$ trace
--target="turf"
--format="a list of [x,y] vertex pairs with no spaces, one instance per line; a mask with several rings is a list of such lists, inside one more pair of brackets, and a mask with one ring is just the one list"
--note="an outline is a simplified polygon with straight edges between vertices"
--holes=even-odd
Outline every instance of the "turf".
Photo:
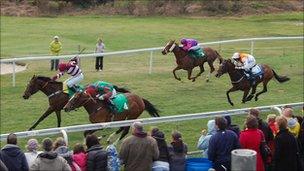
[[[63,54],[76,53],[78,44],[87,48],[86,53],[93,52],[97,38],[101,35],[105,42],[107,51],[123,50],[163,46],[171,39],[179,39],[183,37],[195,38],[202,42],[253,37],[278,36],[288,36],[303,35],[303,13],[284,13],[259,16],[216,18],[172,17],[140,17],[118,16],[64,16],[53,18],[1,17],[1,58],[18,57],[22,56],[48,54],[48,46],[53,36],[58,35],[61,39],[63,46]],[[159,52],[154,52],[152,74],[148,74],[149,64],[149,53],[139,53],[122,56],[104,57],[104,72],[98,72],[94,71],[94,58],[81,59],[81,67],[85,74],[84,85],[98,80],[105,80],[127,88],[133,92],[147,99],[157,106],[161,111],[160,115],[165,116],[210,111],[241,108],[303,101],[303,42],[299,40],[291,41],[270,41],[256,42],[254,54],[258,62],[270,65],[279,75],[286,75],[292,79],[288,82],[281,84],[274,80],[269,83],[268,92],[260,96],[259,102],[252,101],[245,104],[241,103],[242,92],[231,93],[231,97],[236,106],[231,107],[227,102],[225,93],[231,86],[227,74],[218,79],[213,75],[210,82],[205,82],[206,73],[209,72],[209,67],[205,65],[206,71],[200,79],[193,83],[187,80],[185,71],[178,72],[183,81],[179,82],[173,78],[172,71],[176,64],[172,54],[164,56]],[[27,130],[31,125],[48,107],[47,97],[40,92],[31,97],[29,101],[21,98],[27,83],[34,74],[52,76],[56,73],[49,71],[49,61],[34,61],[27,63],[29,69],[16,75],[16,87],[12,87],[11,75],[1,75],[1,133]],[[202,128],[206,128],[207,120],[201,119],[199,120],[154,125],[165,131],[167,139],[170,142],[170,134],[172,130],[176,129],[182,132],[184,141],[188,144],[191,150],[195,150],[197,141]],[[89,123],[87,113],[82,109],[75,112],[68,113],[62,112],[62,126],[75,125]],[[220,51],[221,56],[227,58],[234,52],[240,50],[246,52],[250,52],[250,42],[210,46]],[[37,129],[56,127],[56,121],[54,114],[38,125]],[[71,133],[69,136],[71,145],[82,141],[82,133]],[[242,127],[245,116],[233,117],[233,122],[238,124]],[[112,130],[99,131],[98,135],[109,135]],[[140,117],[150,117],[146,112]],[[26,140],[20,141],[22,147]],[[65,76],[62,80],[69,77]],[[194,73],[198,72],[197,68]]]

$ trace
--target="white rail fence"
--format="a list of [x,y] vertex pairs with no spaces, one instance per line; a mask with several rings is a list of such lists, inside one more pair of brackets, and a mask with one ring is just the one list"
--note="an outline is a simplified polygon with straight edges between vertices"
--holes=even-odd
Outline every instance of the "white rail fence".
[[[231,115],[229,116],[246,114],[250,108],[244,108],[240,109],[225,110],[217,111],[200,113],[188,114],[162,117],[154,118],[147,118],[132,120],[119,121],[103,123],[88,124],[63,127],[43,129],[30,131],[18,132],[14,133],[20,138],[23,138],[39,136],[55,135],[64,132],[70,133],[73,132],[78,132],[88,130],[94,130],[108,128],[113,128],[126,126],[130,126],[133,122],[138,121],[142,122],[144,124],[153,124],[182,121],[192,120],[199,119],[208,118],[218,116],[222,116]],[[303,108],[304,102],[299,102],[295,103],[283,104],[275,105],[255,107],[262,112],[267,112],[271,110],[277,110],[280,114],[280,108],[284,106],[288,105],[294,108]],[[6,134],[1,134],[1,142],[7,139],[8,133]]]
[[[84,58],[100,56],[104,56],[123,55],[133,53],[146,52],[150,52],[149,70],[149,74],[153,73],[152,72],[153,60],[153,53],[154,51],[158,51],[163,49],[163,47],[156,47],[152,48],[147,48],[131,50],[117,51],[113,52],[99,53],[84,54],[78,55],[80,58]],[[250,51],[252,55],[254,51],[254,43],[257,41],[263,41],[268,40],[266,41],[273,40],[299,40],[304,39],[304,37],[302,36],[296,36],[294,37],[273,37],[253,38],[237,39],[220,41],[208,42],[204,43],[200,43],[200,45],[212,45],[217,44],[221,47],[221,44],[230,43],[241,42],[245,42],[249,41],[251,42]],[[0,63],[13,63],[12,79],[12,83],[14,87],[15,85],[16,73],[16,62],[23,61],[45,60],[56,59],[64,59],[68,58],[69,59],[75,56],[75,54],[72,55],[52,56],[46,56],[26,57],[12,58],[6,59],[2,59],[1,58]]]

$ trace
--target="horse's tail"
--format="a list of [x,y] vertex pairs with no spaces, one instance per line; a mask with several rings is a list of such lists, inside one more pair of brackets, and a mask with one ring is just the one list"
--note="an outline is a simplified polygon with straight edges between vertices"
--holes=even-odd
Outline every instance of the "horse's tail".
[[281,83],[285,82],[289,80],[291,79],[286,76],[281,76],[277,75],[277,74],[272,68],[272,70],[274,74],[275,79]]
[[220,65],[223,61],[223,59],[219,53],[215,50],[216,55],[217,53],[217,57],[219,60]]
[[117,85],[113,85],[114,89],[119,92],[122,93],[130,93],[130,91],[124,88],[116,86]]
[[143,99],[145,106],[145,110],[153,117],[160,117],[158,113],[159,111],[156,107],[147,100],[145,99]]

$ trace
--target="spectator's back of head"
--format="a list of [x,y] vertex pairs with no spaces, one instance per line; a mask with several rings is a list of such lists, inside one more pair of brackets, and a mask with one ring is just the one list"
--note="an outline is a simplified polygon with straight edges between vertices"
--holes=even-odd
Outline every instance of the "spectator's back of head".
[[227,122],[225,118],[223,117],[216,117],[215,119],[215,123],[217,126],[219,130],[225,130],[227,127]]
[[43,139],[42,143],[42,147],[44,151],[48,151],[46,152],[52,151],[53,145],[53,143],[51,139],[50,138],[47,138]]
[[55,141],[53,147],[54,145],[54,149],[55,151],[58,147],[62,146],[66,146],[66,142],[65,141],[62,137],[58,137]]
[[287,119],[285,117],[281,116],[277,116],[276,119],[276,123],[278,127],[280,130],[287,129]]
[[268,123],[273,122],[275,122],[276,116],[275,114],[271,114],[267,115],[267,121]]
[[251,108],[249,111],[249,115],[253,115],[254,117],[259,118],[260,110],[259,109]]
[[95,145],[99,145],[100,144],[98,138],[95,134],[90,134],[92,135],[87,135],[86,140],[86,145],[88,149]]
[[76,154],[81,153],[81,152],[85,153],[85,149],[83,144],[78,143],[76,144],[75,145],[73,149],[73,153]]
[[291,118],[293,115],[293,109],[291,108],[284,108],[282,112],[282,115],[287,118]]
[[17,145],[17,138],[16,134],[12,133],[10,133],[7,137],[7,144],[10,144]]
[[249,130],[250,129],[258,128],[258,122],[257,118],[251,115],[248,115],[246,119],[246,126]]
[[172,138],[173,142],[170,144],[172,145],[175,152],[179,153],[183,153],[184,149],[184,146],[181,133],[177,131],[173,131],[172,134]]
[[29,139],[26,146],[26,149],[31,152],[33,151],[37,151],[38,147],[39,147],[38,142],[36,139]]
[[139,132],[143,132],[144,131],[143,124],[140,122],[135,122],[131,125],[133,132],[138,133]]

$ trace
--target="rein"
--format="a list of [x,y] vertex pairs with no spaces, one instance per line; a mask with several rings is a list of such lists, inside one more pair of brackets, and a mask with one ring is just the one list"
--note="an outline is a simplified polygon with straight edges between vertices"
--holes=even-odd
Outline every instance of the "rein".
[[47,86],[49,82],[48,81],[42,86],[42,90],[43,89]]
[[236,84],[242,81],[244,77],[243,75],[238,81],[233,81],[231,80],[232,85],[233,84]]

